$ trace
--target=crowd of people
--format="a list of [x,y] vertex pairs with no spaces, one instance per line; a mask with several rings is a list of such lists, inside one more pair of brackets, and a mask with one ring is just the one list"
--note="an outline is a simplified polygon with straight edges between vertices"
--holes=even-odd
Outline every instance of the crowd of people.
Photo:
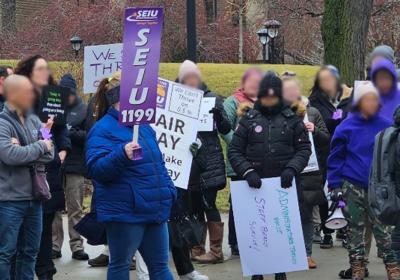
[[[208,276],[196,271],[193,263],[217,264],[225,261],[223,252],[224,228],[228,228],[228,242],[232,256],[240,256],[231,202],[228,225],[224,225],[216,203],[218,193],[231,181],[245,180],[250,188],[262,188],[262,178],[281,177],[281,188],[291,188],[295,180],[308,265],[311,270],[319,267],[312,256],[313,243],[318,243],[321,249],[332,249],[334,235],[348,251],[350,267],[339,272],[339,278],[362,280],[371,273],[367,268],[372,235],[376,241],[379,256],[383,259],[389,280],[400,280],[400,247],[399,228],[384,224],[372,211],[368,198],[371,165],[374,160],[375,135],[400,122],[400,92],[393,48],[383,45],[374,49],[369,58],[370,66],[366,71],[368,81],[361,81],[353,88],[341,83],[339,69],[332,65],[324,65],[317,72],[312,90],[306,92],[295,72],[278,73],[252,68],[245,71],[236,91],[225,100],[208,88],[197,65],[187,59],[180,66],[176,82],[203,91],[205,98],[216,97],[216,104],[212,110],[214,130],[197,133],[197,140],[188,148],[194,157],[187,190],[176,188],[166,169],[154,130],[150,125],[140,125],[136,143],[132,139],[132,127],[118,125],[121,72],[117,72],[101,81],[97,91],[87,104],[81,99],[75,78],[67,72],[57,84],[51,74],[48,63],[42,56],[36,55],[20,61],[16,68],[0,65],[0,279],[31,280],[36,275],[39,280],[52,280],[57,271],[53,260],[61,257],[64,236],[62,216],[65,210],[68,218],[69,243],[73,259],[87,262],[94,267],[108,266],[107,280],[129,280],[129,270],[136,269],[139,280],[168,280],[174,278],[169,266],[170,251],[180,280],[209,280]],[[91,211],[104,229],[104,252],[90,260],[84,248],[84,239],[75,228],[85,215],[82,211],[86,178],[92,181],[93,187]],[[65,125],[56,124],[51,117],[44,123],[38,118],[43,90],[47,85],[59,85],[68,89],[68,102]],[[347,204],[343,211],[349,226],[335,232],[325,226],[329,213],[329,203],[324,188],[327,184],[332,201],[342,200]],[[45,169],[45,178],[52,197],[45,201],[39,200],[35,194],[42,165]],[[320,169],[303,174],[312,152],[312,141]],[[183,220],[190,224],[190,236],[177,236]],[[283,271],[275,274],[275,280],[288,279]],[[143,159],[134,160],[135,151],[140,147]],[[50,130],[52,137],[48,140],[42,133],[43,128]],[[262,275],[253,275],[252,280],[264,279]],[[225,155],[221,139],[228,147]],[[208,235],[209,248],[205,248]]]

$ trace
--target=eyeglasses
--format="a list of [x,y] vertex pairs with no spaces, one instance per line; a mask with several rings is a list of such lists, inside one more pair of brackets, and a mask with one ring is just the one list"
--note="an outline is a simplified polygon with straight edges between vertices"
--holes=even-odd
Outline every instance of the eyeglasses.
[[294,77],[298,75],[294,72],[292,71],[286,71],[282,73],[281,76],[283,77],[287,76],[288,77]]

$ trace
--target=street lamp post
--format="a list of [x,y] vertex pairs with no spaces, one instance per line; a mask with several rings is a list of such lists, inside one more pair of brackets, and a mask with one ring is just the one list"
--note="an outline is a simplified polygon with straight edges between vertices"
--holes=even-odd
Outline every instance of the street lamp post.
[[196,5],[195,0],[187,0],[186,2],[186,6],[187,12],[186,10],[187,38],[187,47],[188,59],[194,62],[197,62],[197,45],[196,24]]
[[273,64],[277,63],[275,57],[276,57],[275,50],[275,38],[278,36],[279,30],[282,24],[279,21],[275,20],[267,20],[264,24],[265,27],[268,31],[268,36],[271,40],[270,49],[271,47],[271,53],[270,62]]
[[267,61],[267,45],[269,41],[268,33],[268,29],[266,28],[262,28],[257,31],[257,35],[259,36],[259,39],[263,47],[262,54],[263,58],[263,62],[266,63]]
[[80,37],[75,35],[70,40],[70,42],[72,46],[72,48],[75,53],[75,59],[77,59],[79,54],[79,52],[82,46],[83,41]]

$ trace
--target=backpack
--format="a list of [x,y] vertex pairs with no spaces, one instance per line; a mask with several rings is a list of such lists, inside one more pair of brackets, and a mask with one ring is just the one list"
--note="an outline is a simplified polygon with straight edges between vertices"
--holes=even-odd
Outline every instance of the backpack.
[[369,183],[369,204],[372,211],[381,222],[387,225],[398,225],[400,222],[400,198],[396,192],[396,172],[395,168],[396,162],[396,146],[397,146],[400,127],[392,126],[379,133],[375,138],[375,143],[373,160]]

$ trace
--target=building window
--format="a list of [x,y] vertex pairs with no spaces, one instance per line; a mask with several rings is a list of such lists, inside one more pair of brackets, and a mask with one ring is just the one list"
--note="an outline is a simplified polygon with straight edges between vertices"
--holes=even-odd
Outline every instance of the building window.
[[207,20],[210,23],[212,23],[216,21],[217,17],[217,8],[218,10],[217,0],[205,0],[205,5]]

